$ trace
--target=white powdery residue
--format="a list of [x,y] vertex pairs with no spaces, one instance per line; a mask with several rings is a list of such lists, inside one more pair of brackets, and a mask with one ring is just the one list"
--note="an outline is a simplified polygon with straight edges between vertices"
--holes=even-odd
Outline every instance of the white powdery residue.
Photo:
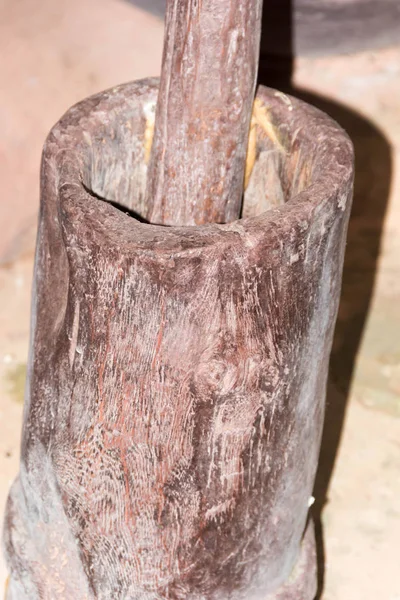
[[297,253],[296,253],[290,256],[290,264],[294,264],[294,263],[298,262],[299,258],[299,254]]
[[219,515],[227,512],[231,509],[232,509],[235,502],[234,499],[229,499],[222,503],[212,507],[212,508],[208,509],[205,515],[206,521],[214,519]]
[[[211,456],[211,457],[208,476],[207,483],[207,488],[209,488],[211,484],[211,482],[213,471],[216,466],[214,460],[216,449],[216,442],[215,427],[212,433],[211,439],[208,445],[208,452]],[[214,409],[213,422],[215,422],[216,416],[216,412],[218,409],[217,407]]]
[[147,120],[154,120],[155,118],[156,103],[155,100],[151,100],[143,105],[143,112]]
[[288,108],[289,112],[293,110],[293,106],[291,101],[289,97],[285,94],[279,91],[274,92],[274,96],[279,98],[285,103]]
[[346,206],[347,200],[347,198],[345,194],[338,199],[338,207],[343,211],[344,211]]
[[[258,440],[257,449],[257,457],[256,472],[259,474],[262,466],[263,453],[262,444],[262,436],[260,436]],[[264,424],[262,428],[262,430],[260,426],[260,431],[264,430]]]
[[72,369],[74,363],[78,337],[79,329],[79,323],[80,305],[77,301],[75,308],[72,330],[72,334],[70,339],[71,343],[69,355],[69,361]]
[[230,36],[228,52],[228,65],[232,60],[235,56],[237,52],[237,42],[239,33],[237,29],[235,29],[234,31],[233,29],[231,36]]

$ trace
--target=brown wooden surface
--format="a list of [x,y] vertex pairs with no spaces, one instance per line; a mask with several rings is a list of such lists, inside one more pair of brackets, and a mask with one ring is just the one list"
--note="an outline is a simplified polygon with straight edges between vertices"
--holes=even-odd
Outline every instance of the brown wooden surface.
[[261,19],[262,0],[207,0],[192,2],[184,0],[168,0],[163,63],[156,117],[156,127],[150,163],[147,194],[148,202],[147,219],[154,223],[173,225],[188,225],[229,222],[238,218],[241,210],[246,149],[257,73]]
[[352,148],[344,131],[319,111],[272,90],[260,89],[254,127],[256,135],[255,163],[248,179],[242,219],[227,225],[213,224],[195,227],[158,227],[135,219],[147,213],[145,198],[149,119],[157,99],[157,81],[150,80],[122,86],[96,96],[71,109],[50,133],[43,155],[41,209],[33,301],[32,341],[20,473],[10,492],[5,523],[5,547],[11,577],[7,600],[163,600],[312,600],[315,590],[315,551],[311,523],[305,531],[320,442],[328,361],[337,308],[352,184]]

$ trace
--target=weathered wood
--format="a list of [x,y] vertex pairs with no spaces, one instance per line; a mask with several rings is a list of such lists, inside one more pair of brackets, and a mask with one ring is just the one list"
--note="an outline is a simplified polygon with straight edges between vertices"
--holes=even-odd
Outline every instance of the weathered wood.
[[243,183],[248,134],[254,96],[258,63],[262,0],[205,0],[199,1],[167,0],[166,29],[160,91],[157,107],[155,132],[149,170],[148,187],[148,220],[153,223],[173,225],[191,225],[207,223],[226,223],[239,218],[242,204]]
[[[253,125],[256,135],[255,160],[244,199],[244,218],[231,224],[190,227],[165,227],[146,224],[124,213],[129,210],[143,216],[147,211],[145,199],[148,117],[156,104],[157,82],[149,80],[116,88],[87,100],[70,110],[51,132],[43,154],[41,206],[33,301],[33,332],[25,410],[20,474],[9,495],[5,525],[5,547],[11,576],[7,600],[180,600],[312,600],[315,590],[315,550],[311,520],[306,528],[320,441],[328,361],[337,306],[353,176],[351,143],[344,132],[322,112],[272,90],[260,89]],[[121,211],[107,201],[124,205]]]

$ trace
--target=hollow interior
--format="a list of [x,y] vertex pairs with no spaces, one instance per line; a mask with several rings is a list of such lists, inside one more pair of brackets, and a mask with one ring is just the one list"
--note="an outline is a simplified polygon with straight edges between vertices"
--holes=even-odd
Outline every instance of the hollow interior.
[[[146,183],[153,131],[156,96],[155,91],[150,98],[132,98],[119,110],[113,111],[113,119],[105,125],[92,128],[96,133],[89,136],[90,138],[83,176],[83,184],[87,192],[109,203],[140,220],[146,221]],[[290,120],[282,119],[280,111],[274,111],[274,105],[268,104],[268,99],[262,98],[257,114],[253,114],[252,126],[255,130],[257,136],[250,136],[249,148],[246,168],[249,175],[244,193],[242,208],[242,218],[252,217],[283,204],[297,195],[312,183],[315,159],[310,153],[310,144],[300,130],[295,128],[293,112],[287,111]]]

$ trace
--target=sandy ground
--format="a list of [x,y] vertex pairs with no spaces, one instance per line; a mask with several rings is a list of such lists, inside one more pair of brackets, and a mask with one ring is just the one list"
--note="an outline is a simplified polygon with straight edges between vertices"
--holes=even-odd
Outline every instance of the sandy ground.
[[[355,202],[349,232],[341,306],[332,357],[326,424],[316,489],[314,512],[318,525],[321,572],[320,600],[400,600],[399,558],[400,526],[400,169],[400,47],[348,56],[297,60],[294,80],[298,93],[336,117],[351,135],[357,151]],[[30,291],[36,221],[41,146],[50,127],[69,106],[88,95],[127,80],[159,73],[163,27],[160,19],[120,0],[0,0],[0,179],[2,186],[0,215],[0,513],[3,509],[10,483],[17,472],[24,383],[28,348]],[[6,578],[6,567],[0,562],[0,582]]]

